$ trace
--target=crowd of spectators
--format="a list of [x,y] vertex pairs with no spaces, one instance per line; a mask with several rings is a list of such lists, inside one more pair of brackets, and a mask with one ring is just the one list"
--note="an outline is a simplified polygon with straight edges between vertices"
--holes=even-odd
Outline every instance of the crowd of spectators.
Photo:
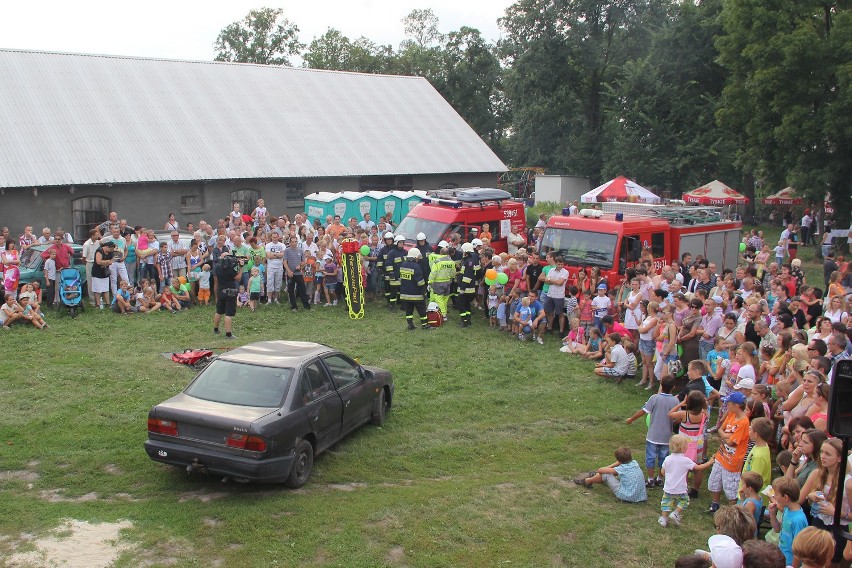
[[[514,339],[553,343],[563,354],[595,360],[595,374],[653,391],[647,403],[628,422],[648,416],[644,473],[628,448],[617,449],[614,463],[577,478],[579,485],[607,484],[621,501],[645,501],[649,490],[662,489],[660,526],[683,523],[690,500],[700,496],[705,468],[710,470],[707,485],[719,535],[711,536],[707,558],[699,554],[691,565],[706,565],[716,548],[742,564],[752,548],[768,555],[763,545],[749,544],[764,523],[767,537],[791,565],[799,539],[825,543],[824,535],[806,529],[809,525],[829,535],[834,519],[834,498],[841,483],[852,489],[849,475],[839,470],[840,444],[827,433],[829,382],[836,364],[852,355],[850,304],[852,282],[847,261],[825,250],[822,282],[807,282],[800,260],[794,230],[785,230],[773,254],[758,230],[744,234],[739,266],[721,270],[708,258],[686,252],[657,271],[650,250],[645,249],[639,262],[627,269],[622,285],[611,289],[597,267],[571,274],[558,254],[548,253],[540,263],[538,245],[544,222],[543,217],[523,242],[514,242],[513,253],[494,254],[487,225],[464,248],[458,234],[440,247],[430,246],[424,261],[476,259],[474,305],[493,328]],[[91,232],[83,247],[91,305],[121,314],[174,312],[209,303],[217,291],[216,266],[226,254],[239,259],[239,305],[251,310],[288,301],[291,309],[336,306],[341,293],[340,242],[347,237],[370,249],[361,259],[368,301],[388,294],[380,269],[385,235],[395,229],[389,220],[327,218],[311,222],[302,214],[271,216],[260,199],[252,213],[241,212],[238,203],[226,218],[180,228],[171,214],[159,236],[153,228],[131,225],[115,213]],[[45,329],[41,305],[60,301],[56,274],[71,264],[70,234],[45,228],[37,239],[29,226],[18,239],[0,233],[6,295],[0,314],[4,329],[18,320]],[[20,290],[8,277],[36,244],[50,244],[44,251],[46,290],[29,285]],[[833,562],[842,561],[844,542],[831,540]],[[840,524],[849,523],[849,499],[844,501]],[[748,529],[726,530],[723,525],[740,523]]]

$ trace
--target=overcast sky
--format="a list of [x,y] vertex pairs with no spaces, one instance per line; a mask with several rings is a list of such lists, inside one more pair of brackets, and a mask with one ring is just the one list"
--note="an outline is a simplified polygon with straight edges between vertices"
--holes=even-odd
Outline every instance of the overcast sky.
[[223,27],[244,17],[251,9],[265,6],[283,8],[286,17],[300,28],[300,40],[306,44],[333,26],[352,39],[363,35],[377,43],[398,46],[404,35],[401,19],[414,8],[431,8],[439,18],[440,31],[446,33],[465,25],[479,29],[487,40],[496,40],[501,36],[496,22],[512,2],[504,0],[344,0],[285,2],[270,0],[147,0],[143,2],[129,2],[122,0],[0,0],[0,47],[4,48],[202,60],[212,60],[214,55],[212,44]]

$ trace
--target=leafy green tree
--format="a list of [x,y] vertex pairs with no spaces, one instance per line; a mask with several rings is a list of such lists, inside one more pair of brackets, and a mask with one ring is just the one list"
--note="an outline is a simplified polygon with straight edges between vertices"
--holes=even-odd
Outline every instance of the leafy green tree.
[[465,118],[474,130],[496,150],[499,149],[504,134],[506,113],[505,100],[502,93],[502,70],[493,46],[484,40],[479,30],[463,26],[460,30],[448,33],[443,55],[444,79],[441,89],[443,94],[461,116]]
[[626,61],[646,54],[652,29],[666,18],[671,0],[520,0],[507,9],[500,23],[507,35],[500,45],[500,54],[507,69],[505,87],[512,110],[512,155],[515,163],[538,165],[560,172],[587,175],[595,182],[600,180],[603,167],[606,93]]
[[275,65],[290,65],[289,57],[298,55],[305,46],[298,39],[299,28],[282,16],[284,10],[277,8],[261,8],[250,11],[243,20],[232,23],[222,29],[213,45],[216,52],[215,60]]
[[716,61],[718,54],[712,41],[721,31],[721,0],[706,0],[698,4],[685,2],[677,6],[668,20],[663,22],[652,36],[649,53],[641,59],[632,60],[623,65],[615,82],[609,86],[606,108],[606,137],[609,142],[604,149],[604,178],[625,174],[651,187],[670,190],[676,196],[713,179],[729,180],[730,184],[738,184],[740,174],[733,166],[734,145],[715,123],[715,114],[727,74]]
[[445,36],[438,31],[439,20],[431,9],[414,9],[403,20],[406,37],[401,43],[394,62],[394,71],[400,74],[420,76],[426,78],[437,88],[441,91],[445,77],[442,58],[442,53],[445,40]]
[[852,58],[852,15],[847,1],[785,0],[758,2],[751,0],[724,0],[722,18],[724,34],[716,40],[721,62],[731,73],[717,116],[720,124],[738,137],[737,164],[745,174],[752,173],[770,188],[778,189],[790,183],[814,203],[821,203],[830,191],[839,225],[848,224],[852,194],[852,95],[850,88],[850,62]]
[[304,66],[316,69],[339,70],[372,73],[386,73],[393,67],[394,53],[390,46],[380,46],[363,37],[352,41],[338,30],[329,27],[326,33],[312,41],[303,57]]

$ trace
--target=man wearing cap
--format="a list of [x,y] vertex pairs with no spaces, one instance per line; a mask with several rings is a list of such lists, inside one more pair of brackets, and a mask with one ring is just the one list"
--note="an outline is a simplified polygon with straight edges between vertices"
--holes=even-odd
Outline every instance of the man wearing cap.
[[742,568],[743,564],[743,553],[741,548],[731,536],[720,534],[716,534],[709,537],[708,541],[709,553],[704,553],[707,559],[711,562],[713,567],[718,568]]

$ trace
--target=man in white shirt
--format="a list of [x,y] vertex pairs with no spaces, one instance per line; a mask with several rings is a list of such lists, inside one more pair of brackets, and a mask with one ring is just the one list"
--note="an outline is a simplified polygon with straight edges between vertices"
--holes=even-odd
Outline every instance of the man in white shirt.
[[569,207],[569,215],[571,216],[575,216],[577,215],[579,211],[578,202],[576,199]]
[[[560,256],[555,259],[556,266],[548,272],[547,276],[544,283],[549,285],[547,292],[543,298],[543,308],[552,328],[556,319],[558,316],[560,333],[564,332],[565,317],[564,312],[565,285],[569,276],[568,272],[564,267],[564,259]],[[535,339],[539,344],[543,344],[543,340],[540,333]]]
[[802,218],[800,223],[801,229],[801,237],[802,245],[808,245],[810,241],[811,229],[813,222],[813,218],[810,214],[810,210],[806,210]]
[[520,235],[516,233],[514,228],[512,228],[507,238],[507,247],[509,255],[513,256],[517,254],[520,247],[523,247],[526,243],[525,239]]
[[171,262],[172,273],[173,277],[178,278],[186,275],[187,268],[185,255],[188,251],[188,245],[185,243],[179,240],[179,233],[176,231],[171,231],[171,238],[168,242],[168,252],[172,255]]
[[280,241],[280,236],[278,232],[273,231],[270,235],[271,241],[265,246],[267,262],[267,284],[268,304],[279,303],[280,292],[283,279],[283,261],[285,248],[284,244]]
[[363,220],[358,223],[358,226],[362,229],[366,231],[370,231],[375,224],[371,219],[371,215],[365,212]]

